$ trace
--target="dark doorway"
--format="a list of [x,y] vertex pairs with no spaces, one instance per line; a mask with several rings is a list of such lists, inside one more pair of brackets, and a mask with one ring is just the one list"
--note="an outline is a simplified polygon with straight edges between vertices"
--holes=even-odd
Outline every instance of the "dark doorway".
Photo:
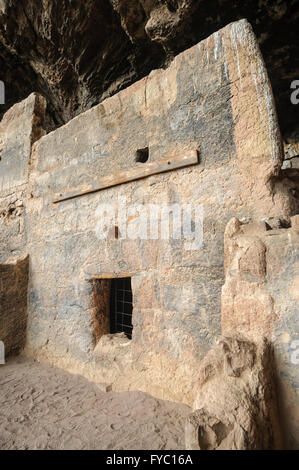
[[117,333],[124,332],[130,340],[132,337],[132,332],[133,328],[132,321],[132,316],[133,304],[131,282],[131,277],[123,278],[112,279],[111,286],[110,320],[110,333]]

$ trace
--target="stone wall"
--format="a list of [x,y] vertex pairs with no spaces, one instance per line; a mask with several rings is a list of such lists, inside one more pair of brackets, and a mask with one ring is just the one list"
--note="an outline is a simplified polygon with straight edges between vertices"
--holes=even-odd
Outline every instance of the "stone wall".
[[225,235],[225,259],[226,281],[222,290],[222,331],[224,335],[238,335],[258,342],[264,337],[272,342],[275,356],[280,409],[283,429],[287,447],[297,449],[299,444],[298,437],[299,407],[298,400],[299,377],[298,372],[298,357],[299,345],[298,330],[299,266],[298,258],[299,236],[299,215],[291,218],[291,228],[283,228],[285,224],[278,219],[268,219],[264,222],[242,224],[236,219],[232,219],[228,224]]
[[[165,398],[192,403],[195,372],[199,362],[220,332],[220,291],[224,281],[223,260],[223,232],[230,217],[258,217],[266,212],[269,216],[290,215],[289,198],[274,184],[283,156],[272,94],[263,61],[250,25],[244,20],[230,25],[177,57],[166,70],[158,70],[39,140],[33,147],[30,178],[30,195],[26,208],[26,223],[31,264],[27,353],[105,382],[112,382],[115,390],[133,388],[145,390]],[[204,208],[204,243],[199,251],[186,250],[185,240],[99,239],[96,234],[98,205],[105,203],[118,203],[118,197],[126,198],[127,205],[189,203]],[[105,277],[106,272],[111,278],[131,274],[134,302],[133,317],[134,331],[131,343],[122,339],[103,336],[95,346],[93,277]],[[148,177],[73,199],[54,204],[56,197],[75,189],[88,190],[102,177],[143,165],[136,162],[136,151],[149,147],[149,162],[156,162],[162,158],[168,158],[170,162],[178,155],[197,150],[200,162],[194,166]]]
[[11,256],[23,255],[26,251],[26,236],[24,224],[24,214],[25,202],[27,198],[27,186],[29,173],[31,149],[33,143],[43,135],[43,129],[42,127],[46,104],[44,98],[36,94],[31,94],[27,99],[13,106],[4,116],[0,123],[0,262],[4,262]]

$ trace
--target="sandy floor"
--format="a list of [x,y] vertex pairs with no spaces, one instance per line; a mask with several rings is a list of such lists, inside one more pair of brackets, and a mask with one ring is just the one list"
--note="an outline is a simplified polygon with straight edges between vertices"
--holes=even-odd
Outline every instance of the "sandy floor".
[[0,449],[160,449],[184,449],[184,420],[190,410],[187,406],[156,399],[142,392],[104,393],[99,390],[96,385],[79,376],[69,374],[56,368],[22,358],[15,358],[8,361],[6,365],[0,365]]

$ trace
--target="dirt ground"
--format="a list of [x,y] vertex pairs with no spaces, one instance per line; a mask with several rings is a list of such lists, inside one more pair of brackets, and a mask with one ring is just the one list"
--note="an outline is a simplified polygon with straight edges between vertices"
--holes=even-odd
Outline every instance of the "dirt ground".
[[11,359],[4,365],[0,365],[0,449],[109,449],[114,450],[131,449],[184,449],[184,421],[191,408],[185,405],[159,400],[143,392],[104,393],[93,383],[78,375],[73,375],[53,367],[20,357]]

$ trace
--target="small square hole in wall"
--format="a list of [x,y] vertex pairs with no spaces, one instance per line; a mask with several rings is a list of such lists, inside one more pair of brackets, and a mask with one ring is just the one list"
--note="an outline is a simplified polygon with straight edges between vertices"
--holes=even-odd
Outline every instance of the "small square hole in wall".
[[136,152],[136,156],[135,161],[140,163],[144,163],[148,161],[149,155],[149,149],[150,148],[146,147],[142,149],[138,149]]

